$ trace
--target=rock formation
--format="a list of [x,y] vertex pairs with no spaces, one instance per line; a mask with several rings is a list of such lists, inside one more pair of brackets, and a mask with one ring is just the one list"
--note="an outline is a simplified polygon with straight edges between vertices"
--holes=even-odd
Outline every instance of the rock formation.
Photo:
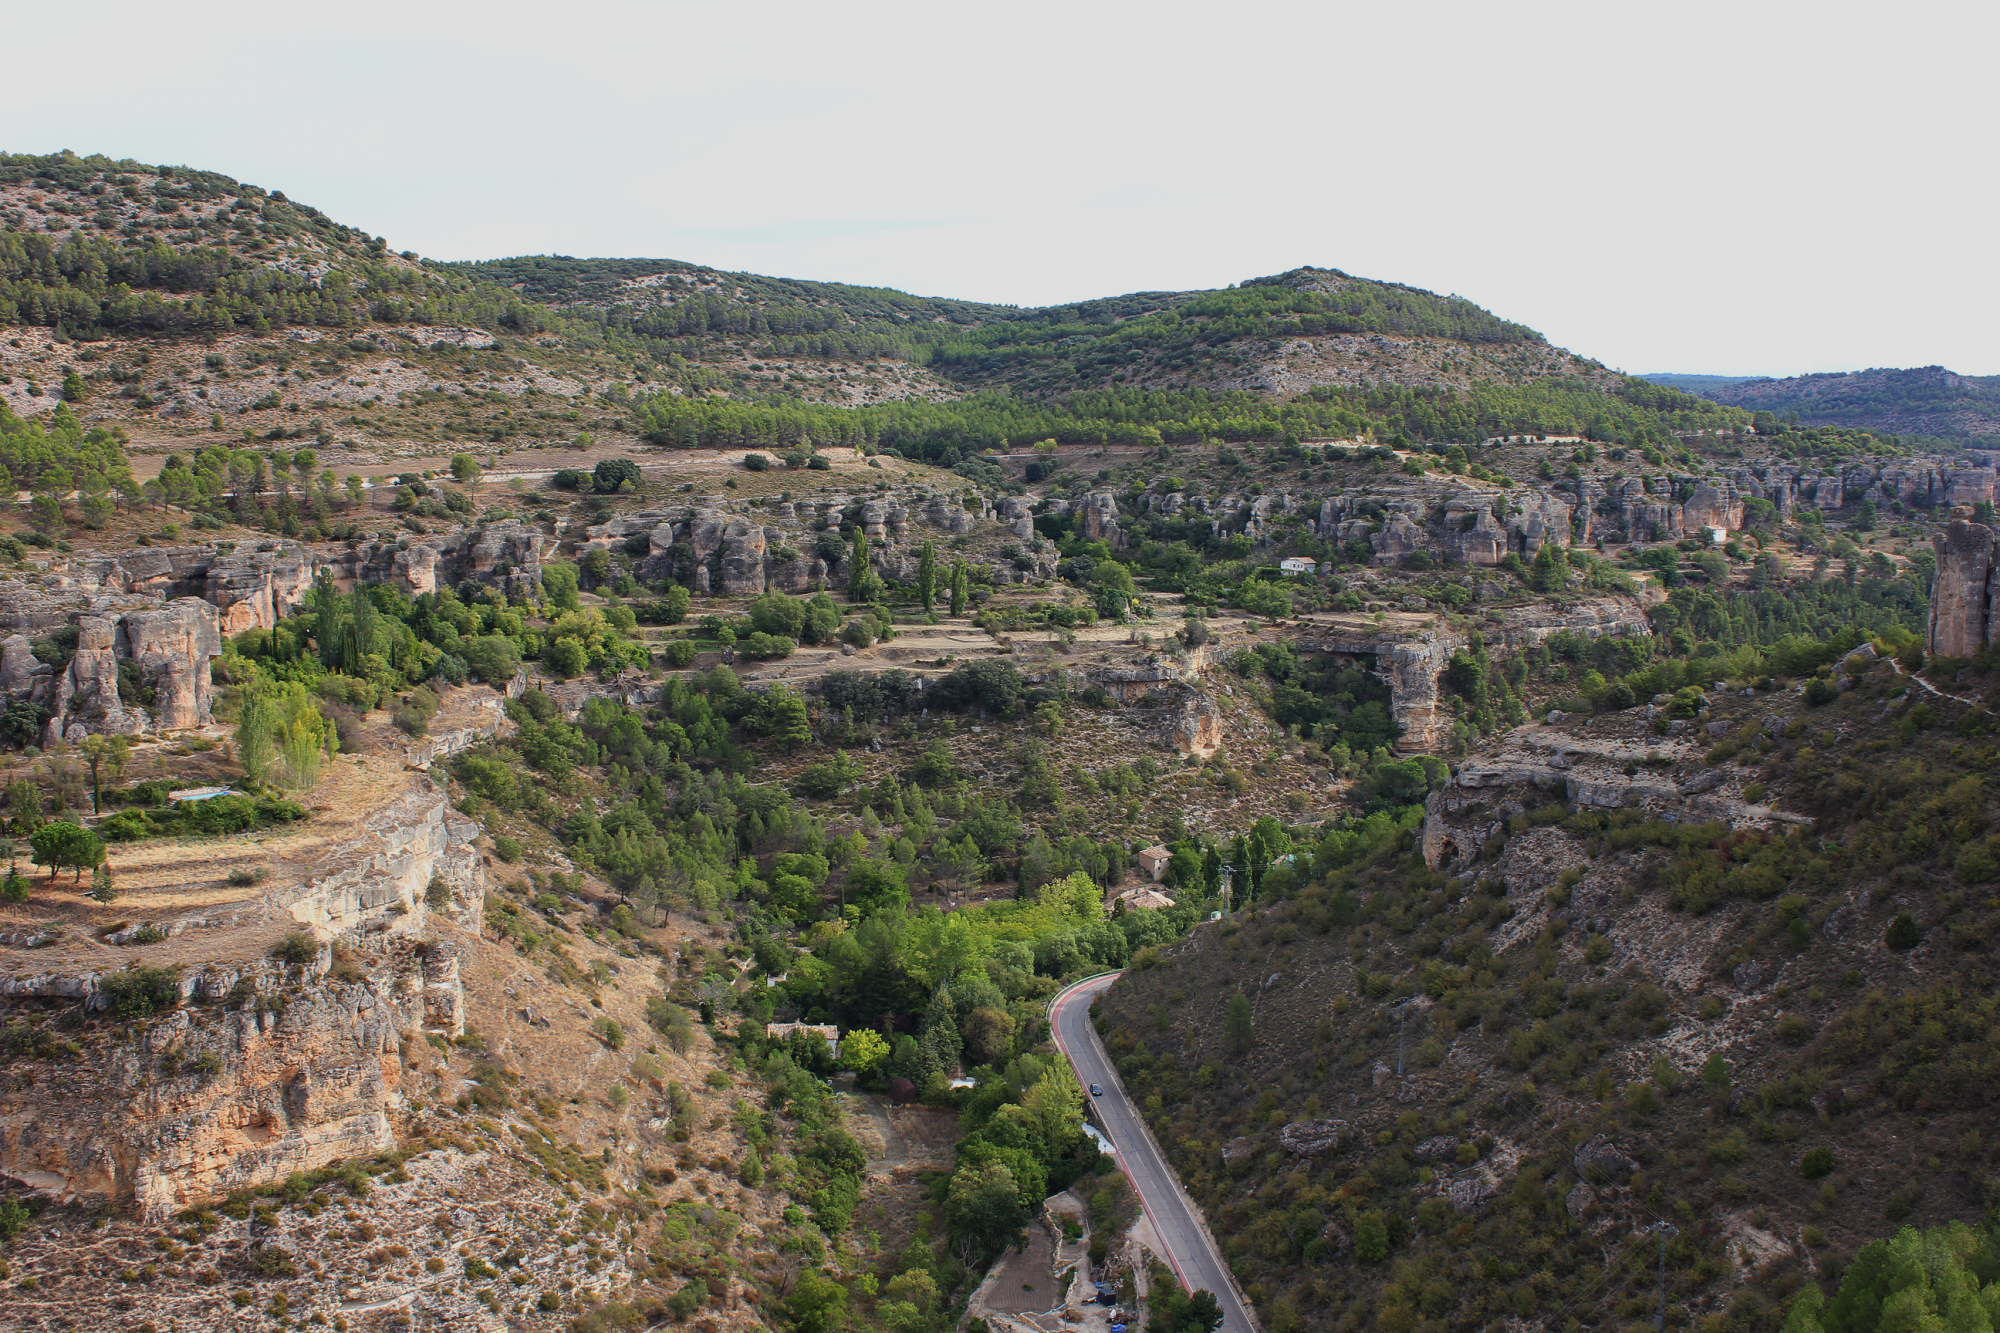
[[1932,538],[1937,561],[1926,641],[1927,653],[1952,657],[1971,657],[1993,643],[2000,630],[1992,613],[1996,593],[2000,593],[2000,553],[1994,531],[1986,525],[1961,519],[1952,521],[1944,532]]
[[[471,845],[479,827],[451,811],[442,792],[426,780],[365,822],[363,834],[330,857],[324,872],[287,899],[272,902],[324,942],[317,959],[305,965],[263,960],[188,968],[178,973],[179,1005],[139,1028],[139,1049],[161,1076],[140,1079],[127,1053],[110,1047],[74,1075],[59,1107],[29,1082],[0,1091],[0,1172],[60,1196],[129,1204],[153,1220],[230,1191],[395,1146],[394,1119],[400,1108],[398,1041],[425,1030],[453,1038],[465,1032],[465,1006],[456,947],[433,916],[427,886],[445,885],[448,919],[476,927],[484,912],[485,873]],[[0,979],[0,996],[69,999],[99,1010],[109,1005],[101,974]],[[328,976],[335,940],[353,950],[366,980],[337,982]]]
[[[74,655],[60,675],[34,657],[31,636],[18,630],[0,643],[0,696],[41,704],[50,713],[42,731],[44,744],[60,739],[79,741],[91,733],[118,735],[195,728],[211,721],[212,682],[210,664],[222,651],[216,608],[199,598],[179,598],[164,604],[145,605],[119,613],[114,606],[101,606],[105,614],[73,613],[77,639]],[[27,611],[10,619],[53,619],[58,626],[69,617],[38,617]],[[129,663],[132,669],[122,680],[121,665]]]

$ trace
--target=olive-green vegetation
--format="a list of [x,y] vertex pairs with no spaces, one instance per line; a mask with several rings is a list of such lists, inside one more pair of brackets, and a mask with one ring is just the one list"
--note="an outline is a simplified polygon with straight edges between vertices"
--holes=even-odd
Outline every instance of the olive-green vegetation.
[[1957,375],[1939,365],[1908,369],[1873,369],[1853,372],[1815,374],[1786,379],[1743,379],[1697,387],[1682,386],[1719,402],[1810,425],[1844,427],[1990,444],[2000,433],[2000,377]]
[[[1652,1313],[1656,1219],[1677,1227],[1665,1250],[1670,1323],[1720,1330],[1777,1329],[1810,1276],[1797,1250],[1745,1264],[1741,1224],[1803,1238],[1821,1280],[1866,1273],[1865,1290],[1919,1286],[1905,1260],[1863,1247],[1899,1222],[1985,1218],[1996,1169],[1982,1094],[2000,1072],[1994,883],[2000,875],[2000,748],[1993,713],[1916,691],[1889,663],[1839,655],[1860,633],[1782,642],[1760,665],[1829,684],[1820,701],[1699,695],[1728,674],[1715,663],[1656,662],[1645,670],[1714,672],[1673,706],[1709,709],[1708,762],[1747,768],[1746,793],[1814,822],[1744,830],[1566,805],[1556,796],[1503,822],[1476,857],[1427,869],[1411,822],[1292,861],[1197,949],[1141,955],[1102,1003],[1102,1028],[1123,1076],[1271,1328],[1480,1328],[1510,1318],[1625,1324]],[[1291,1158],[1276,1141],[1286,1121],[1342,1119],[1341,1146],[1319,1157]],[[1961,692],[1992,693],[1991,662],[1933,664]],[[1571,870],[1527,879],[1509,850],[1522,838]],[[1831,1297],[1821,1327],[1876,1328],[1854,1298]],[[1665,932],[1678,939],[1676,984],[1642,940]],[[1957,1299],[1932,1266],[1925,1309],[1943,1319]],[[1602,1246],[1591,1228],[1603,1225],[1632,1241]],[[1378,1078],[1402,1059],[1409,1076],[1388,1088]]]

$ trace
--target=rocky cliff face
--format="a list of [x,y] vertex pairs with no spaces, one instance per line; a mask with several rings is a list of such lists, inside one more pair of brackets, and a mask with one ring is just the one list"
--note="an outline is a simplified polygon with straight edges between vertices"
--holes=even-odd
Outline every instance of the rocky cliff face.
[[[1375,671],[1390,685],[1392,714],[1404,730],[1398,747],[1410,750],[1432,751],[1445,741],[1451,717],[1444,705],[1441,681],[1453,655],[1469,645],[1469,635],[1425,617],[1421,622],[1412,618],[1379,624],[1361,615],[1336,615],[1300,625],[1298,650],[1325,653],[1359,662],[1373,661]],[[1542,606],[1504,609],[1499,627],[1487,633],[1488,645],[1515,652],[1558,633],[1576,633],[1592,639],[1604,634],[1651,635],[1651,625],[1638,598],[1608,596],[1589,599],[1564,609]]]
[[441,789],[423,778],[417,790],[398,799],[365,820],[364,834],[328,859],[323,873],[306,883],[296,895],[274,904],[321,938],[420,937],[430,925],[431,910],[425,892],[435,879],[449,888],[450,916],[476,922],[483,908],[485,881],[483,866],[474,847],[481,826],[451,810]]
[[457,955],[449,944],[403,942],[367,956],[370,976],[361,982],[328,979],[329,952],[306,967],[264,962],[209,966],[181,976],[182,1002],[163,1017],[140,1024],[134,1041],[93,1048],[68,1068],[59,1098],[32,1082],[0,1091],[0,1172],[53,1195],[126,1204],[157,1220],[196,1202],[345,1158],[366,1156],[394,1146],[399,1041],[427,1030],[450,1034],[464,1030]]
[[[30,700],[51,710],[42,735],[45,744],[60,738],[78,742],[90,733],[125,735],[199,727],[210,722],[213,691],[210,662],[222,652],[217,612],[211,604],[195,598],[182,598],[120,612],[114,605],[95,604],[104,614],[72,613],[78,636],[75,654],[60,675],[34,657],[31,637],[17,628],[0,643],[0,693],[8,700]],[[68,619],[21,608],[0,616],[0,627],[26,622],[43,631]],[[136,691],[130,700],[121,694],[120,667],[127,662],[133,667]]]
[[[1516,818],[1555,799],[1591,809],[1638,809],[1667,822],[1723,821],[1733,828],[1767,828],[1811,822],[1804,817],[1745,800],[1741,791],[1749,774],[1708,766],[1701,757],[1715,736],[1698,720],[1678,720],[1663,738],[1651,726],[1658,710],[1649,705],[1601,718],[1560,719],[1517,729],[1459,767],[1448,786],[1430,796],[1420,843],[1427,863],[1433,870],[1454,859],[1470,862]],[[1770,697],[1764,716],[1780,732],[1800,706],[1795,693]],[[1737,731],[1737,723],[1714,725]]]
[[[323,944],[313,963],[295,966],[255,956],[176,970],[177,1004],[134,1025],[131,1040],[92,1044],[66,1068],[60,1097],[30,1078],[0,1087],[0,1172],[52,1194],[130,1204],[153,1219],[236,1188],[391,1147],[400,1110],[399,1049],[428,1031],[454,1037],[464,1032],[465,1006],[456,939],[461,929],[477,930],[484,908],[485,874],[472,843],[479,828],[449,810],[442,792],[425,782],[366,821],[364,834],[336,852],[323,874],[269,907],[311,931]],[[0,997],[12,1002],[64,1001],[102,1012],[112,1003],[102,974],[42,974],[0,979]],[[360,966],[360,979],[337,980],[329,973],[336,941]],[[434,912],[425,892],[435,880],[448,888],[448,906]]]
[[1994,531],[1986,525],[1957,519],[1933,540],[1937,563],[1931,598],[1926,648],[1931,654],[1955,657],[1971,657],[1993,643],[2000,630],[1993,613],[1996,594],[2000,594],[2000,550]]

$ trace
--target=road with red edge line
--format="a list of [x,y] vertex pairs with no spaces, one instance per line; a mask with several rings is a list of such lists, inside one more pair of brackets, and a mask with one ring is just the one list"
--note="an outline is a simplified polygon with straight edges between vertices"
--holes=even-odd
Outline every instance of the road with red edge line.
[[1117,979],[1117,972],[1083,981],[1057,995],[1051,1005],[1051,1024],[1056,1045],[1071,1063],[1087,1094],[1092,1083],[1101,1086],[1103,1095],[1090,1099],[1100,1126],[1112,1142],[1120,1168],[1132,1184],[1167,1253],[1168,1260],[1185,1289],[1213,1292],[1222,1310],[1224,1333],[1258,1333],[1258,1326],[1237,1293],[1222,1258],[1200,1224],[1195,1207],[1182,1190],[1173,1171],[1149,1136],[1089,1018],[1091,1001]]

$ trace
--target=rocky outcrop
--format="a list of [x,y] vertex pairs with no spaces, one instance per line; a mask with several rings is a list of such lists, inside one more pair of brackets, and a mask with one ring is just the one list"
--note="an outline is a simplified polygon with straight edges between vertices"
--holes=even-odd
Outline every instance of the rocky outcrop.
[[[444,886],[442,915],[475,929],[483,914],[485,875],[473,845],[479,827],[448,809],[443,792],[426,780],[367,819],[359,837],[335,850],[319,876],[289,894],[251,903],[258,918],[274,908],[324,941],[316,960],[298,965],[257,958],[181,969],[167,1012],[136,1027],[137,1040],[105,1045],[71,1071],[59,1102],[27,1080],[0,1090],[0,1172],[59,1197],[116,1202],[154,1219],[230,1191],[391,1147],[400,1110],[399,1043],[425,1031],[462,1036],[466,1015],[459,957],[449,928],[434,918],[429,885]],[[108,999],[101,974],[48,975],[0,980],[0,998],[69,1000],[102,1010]],[[351,951],[366,979],[340,982],[328,977],[336,939]]]
[[[327,980],[329,954],[304,967],[264,961],[181,972],[181,1004],[141,1027],[136,1042],[107,1049],[72,1074],[66,1095],[57,1102],[28,1082],[0,1094],[0,1172],[60,1198],[125,1205],[154,1221],[242,1187],[258,1185],[335,1161],[368,1156],[394,1146],[394,1118],[400,1110],[398,1040],[423,1029],[456,1036],[464,1031],[464,1003],[456,952],[449,944],[402,942],[367,956],[369,979],[354,984]],[[70,979],[86,1001],[97,994],[96,977]]]
[[1809,825],[1809,818],[1743,799],[1741,771],[1732,776],[1705,764],[1692,740],[1668,740],[1653,733],[1653,706],[1643,706],[1608,720],[1618,736],[1587,736],[1566,723],[1517,727],[1484,751],[1461,762],[1448,785],[1428,797],[1420,845],[1427,864],[1435,869],[1454,858],[1469,863],[1491,839],[1506,835],[1512,818],[1554,800],[1581,808],[1642,810],[1650,817],[1670,822],[1720,821],[1736,828]]
[[1313,1157],[1337,1150],[1349,1139],[1349,1124],[1340,1120],[1306,1120],[1288,1123],[1281,1129],[1278,1137],[1280,1146],[1285,1152],[1297,1156]]
[[1172,727],[1172,742],[1176,751],[1184,756],[1192,755],[1205,760],[1220,752],[1224,742],[1222,716],[1212,697],[1204,693],[1197,692],[1190,695],[1184,703]]
[[321,939],[418,936],[427,930],[432,909],[426,891],[434,880],[443,884],[449,894],[446,912],[453,918],[477,922],[484,910],[485,873],[475,846],[481,826],[451,810],[442,790],[424,778],[416,789],[367,818],[362,835],[327,860],[323,872],[275,904]]
[[1926,646],[1930,654],[1960,658],[1971,657],[1993,643],[2000,630],[1992,613],[1996,595],[2000,593],[2000,553],[1993,530],[1985,525],[1960,519],[1950,523],[1944,532],[1932,538],[1937,566],[1931,596]]
[[127,650],[138,671],[141,687],[153,692],[153,724],[160,730],[189,729],[209,724],[214,688],[210,664],[222,651],[219,621],[206,603],[192,598],[178,599],[159,609],[127,612],[122,624]]
[[1081,541],[1103,541],[1113,549],[1124,547],[1126,537],[1120,528],[1116,498],[1111,492],[1096,492],[1088,495],[1077,507],[1073,516],[1076,534]]
[[190,577],[198,575],[203,588],[201,595],[218,609],[220,633],[231,636],[254,627],[268,628],[303,605],[319,568],[316,556],[301,547],[280,547],[268,552],[234,553],[218,556],[203,567],[189,568]]
[[[0,651],[0,689],[10,698],[25,698],[51,708],[43,733],[44,744],[60,739],[80,741],[89,734],[130,735],[156,730],[182,730],[209,724],[213,691],[210,663],[222,652],[216,610],[205,601],[184,597],[160,607],[133,610],[117,616],[81,615],[76,619],[77,645],[71,661],[59,677],[34,658],[26,635],[12,635]],[[121,695],[120,665],[126,661],[134,665],[137,690],[130,701]]]
[[1598,1135],[1581,1146],[1573,1156],[1573,1166],[1579,1178],[1601,1185],[1606,1183],[1623,1184],[1638,1168],[1638,1163],[1602,1135]]

